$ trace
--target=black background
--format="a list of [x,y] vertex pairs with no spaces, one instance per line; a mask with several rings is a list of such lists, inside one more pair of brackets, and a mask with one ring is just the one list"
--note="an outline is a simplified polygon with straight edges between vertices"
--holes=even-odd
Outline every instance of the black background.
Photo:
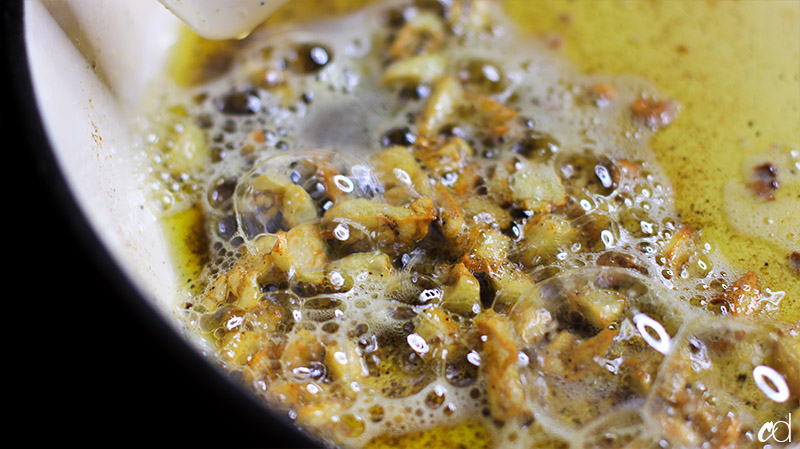
[[3,426],[13,434],[21,436],[26,446],[41,443],[74,443],[93,446],[262,447],[311,447],[310,442],[265,414],[264,410],[193,353],[135,293],[93,236],[69,192],[51,152],[36,111],[25,60],[22,23],[22,1],[7,0],[2,3],[3,69],[2,122],[4,159],[2,175],[4,258],[8,261],[2,273],[6,284],[2,291],[4,326],[4,370],[13,376],[6,384],[4,408],[14,417]]

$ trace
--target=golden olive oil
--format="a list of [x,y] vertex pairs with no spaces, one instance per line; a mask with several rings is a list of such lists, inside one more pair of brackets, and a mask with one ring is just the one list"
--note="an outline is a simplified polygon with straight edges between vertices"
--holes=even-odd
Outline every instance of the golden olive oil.
[[[586,73],[637,75],[652,81],[658,89],[680,103],[681,113],[672,124],[656,133],[651,142],[652,149],[675,188],[675,204],[683,223],[702,231],[704,239],[717,247],[737,269],[757,271],[763,286],[786,293],[781,304],[780,318],[792,322],[800,321],[800,276],[791,269],[788,251],[764,239],[741,234],[730,225],[723,194],[728,181],[748,182],[743,173],[744,162],[778,144],[784,144],[800,151],[800,2],[775,0],[703,0],[557,0],[547,1],[507,0],[506,6],[510,16],[525,30],[555,41],[570,60]],[[800,233],[795,231],[795,251],[800,251]],[[800,229],[800,212],[795,211],[796,229]],[[757,209],[748,213],[759,214],[764,212]]]
[[[653,152],[673,184],[676,206],[682,222],[702,232],[702,240],[720,250],[736,269],[757,271],[763,286],[785,293],[778,318],[791,322],[800,321],[800,276],[791,268],[787,248],[753,234],[744,234],[731,224],[724,192],[729,182],[748,183],[747,163],[777,145],[800,150],[800,2],[789,0],[631,0],[505,0],[505,8],[523,32],[539,36],[584,72],[591,74],[634,75],[651,81],[659,90],[681,106],[675,122],[657,132],[651,141]],[[185,31],[168,70],[179,85],[195,85],[214,75],[214,70],[222,70],[239,44],[235,41],[209,42]],[[474,448],[491,447],[489,433],[480,424],[470,421],[458,425],[398,436],[379,437],[368,444],[369,448]],[[200,208],[190,208],[165,220],[168,237],[174,242],[181,279],[189,279],[200,270],[209,253],[201,237],[205,226]],[[294,0],[263,25],[305,20],[351,11],[372,2],[367,0],[340,0],[328,2]],[[800,251],[800,233],[795,232],[795,250]],[[756,202],[746,213],[761,214]],[[795,222],[800,229],[800,209]]]

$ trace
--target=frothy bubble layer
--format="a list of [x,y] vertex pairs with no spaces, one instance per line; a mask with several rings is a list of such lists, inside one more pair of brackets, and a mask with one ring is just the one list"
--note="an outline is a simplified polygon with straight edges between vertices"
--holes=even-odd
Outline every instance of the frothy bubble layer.
[[[316,220],[336,202],[345,198],[359,198],[376,199],[380,197],[381,187],[370,166],[356,157],[325,150],[294,150],[287,153],[273,155],[261,161],[238,181],[234,205],[239,228],[246,239],[253,239],[262,234],[288,230],[301,223]],[[337,239],[346,241],[349,237],[349,230],[345,224],[338,224],[334,231]]]
[[761,422],[779,420],[800,406],[800,328],[771,320],[783,297],[760,284],[756,273],[735,273],[701,232],[681,224],[673,207],[672,189],[647,146],[648,137],[677,118],[681,108],[640,79],[580,75],[537,40],[520,34],[489,2],[390,2],[341,18],[254,33],[224,52],[225,70],[195,86],[155,90],[160,107],[143,132],[155,208],[169,213],[187,204],[202,208],[210,256],[194,282],[205,287],[180,312],[192,330],[208,342],[219,362],[308,431],[342,447],[368,447],[458,426],[464,438],[482,438],[496,447],[648,447],[753,446]]

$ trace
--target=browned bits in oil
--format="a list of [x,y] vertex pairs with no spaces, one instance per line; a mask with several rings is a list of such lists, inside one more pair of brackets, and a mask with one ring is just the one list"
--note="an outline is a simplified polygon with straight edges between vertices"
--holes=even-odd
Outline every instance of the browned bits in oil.
[[[247,382],[259,381],[266,397],[291,409],[298,424],[346,447],[371,447],[373,437],[471,421],[494,437],[496,446],[539,447],[531,410],[538,406],[549,419],[580,425],[616,412],[618,404],[653,402],[678,399],[699,416],[724,419],[727,413],[703,397],[688,397],[683,382],[657,376],[694,376],[692,369],[674,365],[682,353],[668,357],[644,336],[638,322],[662,325],[677,346],[698,320],[683,309],[698,307],[703,319],[740,321],[750,316],[771,317],[770,290],[752,273],[736,277],[703,244],[701,229],[691,229],[674,215],[670,186],[662,181],[644,139],[674,119],[678,104],[645,93],[622,77],[583,77],[514,52],[526,49],[490,34],[471,42],[473,32],[490,30],[463,0],[409,0],[406,9],[378,8],[358,24],[280,35],[272,47],[256,41],[240,60],[244,73],[231,73],[231,84],[215,84],[180,116],[182,120],[195,119],[219,160],[192,198],[206,211],[211,260],[198,284],[206,291],[187,307],[197,314],[200,329]],[[405,59],[436,75],[383,90],[379,69]],[[771,163],[755,167],[754,179],[770,197],[777,187],[777,171]],[[728,431],[700,428],[680,415],[675,423],[719,446]],[[351,121],[313,133],[317,120],[332,120],[352,114]],[[427,67],[431,55],[447,58],[445,69]],[[363,127],[363,141],[336,140]],[[623,137],[642,147],[614,152]],[[707,345],[716,352],[749,351],[735,346]],[[647,430],[673,435],[657,418]],[[800,251],[790,254],[790,265],[800,276]],[[602,429],[608,445],[617,429]],[[560,47],[563,39],[551,34],[549,45]],[[552,447],[586,446],[574,441]],[[355,107],[331,108],[352,100]],[[353,48],[370,50],[356,57]],[[783,344],[770,338],[768,347]]]
[[263,143],[266,142],[266,136],[264,132],[258,130],[254,130],[249,133],[249,138],[250,138],[255,142],[259,143]]
[[742,315],[754,315],[758,313],[760,307],[759,300],[761,293],[760,283],[757,274],[754,272],[750,271],[734,282],[725,293],[716,297],[711,300],[710,305],[720,307],[721,314]]
[[761,199],[767,201],[771,201],[775,199],[774,194],[780,186],[777,179],[777,167],[772,163],[768,162],[754,167],[754,180],[747,186]]
[[795,251],[791,253],[790,258],[790,263],[794,271],[799,275],[800,275],[800,252]]
[[616,89],[612,85],[605,83],[595,83],[589,90],[589,94],[591,98],[598,107],[603,107],[608,105],[616,96]]
[[655,128],[665,126],[671,123],[675,117],[675,104],[670,101],[662,101],[642,96],[631,102],[630,109],[635,119],[644,121],[647,126]]
[[597,258],[597,264],[603,266],[620,267],[634,270],[646,275],[648,271],[641,262],[635,259],[632,255],[625,253],[614,251],[607,251]]

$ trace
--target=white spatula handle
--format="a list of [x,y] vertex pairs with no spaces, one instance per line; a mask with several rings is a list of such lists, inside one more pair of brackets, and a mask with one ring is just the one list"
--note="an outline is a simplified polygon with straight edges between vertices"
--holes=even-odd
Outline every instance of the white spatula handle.
[[201,36],[208,39],[226,39],[239,38],[245,36],[288,0],[159,0],[162,4],[197,33]]

